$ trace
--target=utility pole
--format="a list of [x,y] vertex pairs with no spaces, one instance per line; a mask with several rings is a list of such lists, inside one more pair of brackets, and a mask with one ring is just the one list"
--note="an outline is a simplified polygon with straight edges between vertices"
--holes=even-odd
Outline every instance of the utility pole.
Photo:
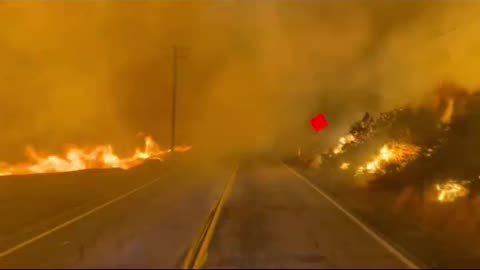
[[175,148],[175,131],[176,111],[176,105],[177,85],[177,67],[178,53],[178,49],[176,45],[174,45],[173,48],[173,66],[172,97],[172,115],[171,140],[172,138],[171,145],[171,151],[172,155],[173,155]]
[[[171,152],[173,156],[173,154],[175,149],[176,141],[176,101],[177,97],[178,79],[178,62],[179,58],[185,57],[186,51],[188,49],[179,47],[175,44],[172,49],[173,49],[172,54],[173,52],[172,73],[172,120],[171,125],[172,123],[171,130]],[[182,54],[180,53],[185,52]]]

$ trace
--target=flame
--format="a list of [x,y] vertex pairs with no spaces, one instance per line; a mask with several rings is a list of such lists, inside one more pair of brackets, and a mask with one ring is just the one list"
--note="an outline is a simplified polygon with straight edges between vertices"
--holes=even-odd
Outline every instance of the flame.
[[[81,148],[76,146],[72,146],[66,149],[64,157],[53,155],[44,155],[40,154],[33,148],[27,146],[27,155],[31,161],[30,163],[24,163],[12,165],[4,162],[0,162],[0,176],[20,174],[29,174],[55,172],[64,172],[98,168],[115,168],[128,169],[141,164],[147,159],[157,159],[162,160],[161,157],[170,152],[172,149],[164,150],[161,149],[151,136],[146,136],[144,140],[145,144],[143,149],[137,148],[132,156],[122,158],[115,154],[111,145],[101,145],[91,148]],[[190,150],[192,146],[176,146],[174,152],[185,152]]]
[[436,191],[438,192],[436,197],[437,201],[442,202],[440,203],[452,202],[459,198],[463,197],[467,195],[468,195],[469,191],[464,185],[455,180],[450,180],[445,183],[441,184],[436,184],[435,187]]
[[340,167],[339,168],[343,170],[346,170],[350,167],[350,163],[344,162],[340,165]]
[[457,115],[461,116],[466,114],[466,106],[468,101],[472,94],[465,88],[452,82],[444,81],[439,85],[435,91],[436,100],[434,106],[437,110],[442,109],[443,111],[440,119],[442,123],[447,124],[451,123],[453,115]]
[[347,144],[354,142],[355,142],[355,138],[352,134],[348,134],[348,135],[344,137],[340,137],[339,142],[339,144],[333,149],[333,153],[336,154],[344,153],[343,152],[343,147]]
[[390,143],[392,144],[387,144],[382,147],[379,152],[378,155],[364,165],[359,167],[356,174],[362,174],[367,173],[369,174],[384,173],[385,167],[390,164],[394,164],[400,167],[404,167],[411,161],[415,159],[418,155],[420,151],[420,147],[414,145],[402,143]]
[[449,124],[453,115],[455,106],[454,107],[455,103],[453,98],[448,98],[447,102],[447,106],[441,118],[441,122],[445,124]]

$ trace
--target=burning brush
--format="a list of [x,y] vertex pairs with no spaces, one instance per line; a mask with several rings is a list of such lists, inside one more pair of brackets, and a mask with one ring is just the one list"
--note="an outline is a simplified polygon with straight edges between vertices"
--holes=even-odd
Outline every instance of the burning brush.
[[[409,185],[415,186],[421,189],[428,188],[434,191],[437,202],[450,202],[473,192],[480,187],[480,183],[453,180],[440,182],[434,181],[438,175],[453,176],[458,176],[462,179],[470,179],[478,174],[478,168],[480,164],[478,157],[480,126],[480,92],[474,93],[452,83],[442,83],[423,105],[414,107],[406,106],[381,113],[375,116],[365,113],[364,117],[352,125],[347,135],[339,138],[338,144],[325,153],[312,155],[322,162],[311,162],[310,167],[334,168],[336,172],[348,177],[348,172],[352,172],[355,177],[350,182],[369,186],[373,188],[387,188],[393,190]],[[381,142],[378,152],[368,160],[364,160],[365,154],[369,152],[372,146],[377,147]]]
[[[4,162],[0,162],[0,175],[33,174],[38,173],[61,172],[75,171],[88,169],[105,168],[115,168],[128,169],[141,164],[148,159],[157,159],[162,160],[162,157],[171,151],[171,149],[166,150],[162,150],[150,135],[144,138],[145,144],[143,149],[137,148],[132,156],[120,157],[115,154],[111,145],[101,145],[90,148],[82,148],[74,146],[67,149],[64,156],[50,155],[46,156],[39,154],[34,148],[27,148],[27,155],[32,161],[28,163],[14,164],[9,164]],[[192,147],[188,146],[177,146],[174,151],[179,152],[189,151]]]
[[367,174],[382,174],[386,172],[386,167],[390,166],[394,166],[399,170],[403,168],[410,162],[414,160],[418,157],[421,148],[417,146],[411,144],[401,143],[391,143],[383,146],[375,157],[364,165],[359,167],[356,172],[356,175]]
[[338,145],[333,149],[333,153],[336,155],[344,152],[344,146],[351,143],[355,142],[355,137],[351,134],[349,134],[345,136],[340,138],[339,141]]
[[446,182],[441,184],[437,184],[435,185],[435,189],[437,193],[436,199],[438,202],[445,203],[452,202],[459,198],[467,196],[469,193],[469,189],[465,186],[470,183],[468,182],[470,181],[463,181],[453,180],[451,179]]

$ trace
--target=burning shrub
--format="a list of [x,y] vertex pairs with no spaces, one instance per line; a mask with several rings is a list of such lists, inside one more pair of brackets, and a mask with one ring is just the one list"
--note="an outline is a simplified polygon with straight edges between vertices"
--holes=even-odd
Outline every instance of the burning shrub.
[[435,185],[435,191],[436,189],[438,195],[436,197],[437,201],[442,202],[452,202],[459,198],[466,196],[469,192],[469,190],[465,187],[465,183],[468,183],[468,181],[462,181],[462,182],[455,180],[449,180],[445,183]]
[[391,143],[383,146],[376,157],[365,165],[359,167],[356,173],[357,175],[362,174],[382,174],[386,173],[387,168],[394,168],[398,170],[403,169],[408,163],[417,158],[420,151],[420,147],[414,145],[402,143]]

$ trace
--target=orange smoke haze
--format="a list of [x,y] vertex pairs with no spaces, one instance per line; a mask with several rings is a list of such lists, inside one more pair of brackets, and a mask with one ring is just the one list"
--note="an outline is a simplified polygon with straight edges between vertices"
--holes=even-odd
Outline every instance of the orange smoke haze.
[[[368,111],[373,112],[387,109],[407,102],[416,101],[441,81],[449,79],[471,89],[479,85],[480,3],[476,1],[448,0],[430,1],[396,0],[340,1],[336,0],[179,1],[0,1],[0,60],[0,99],[2,103],[0,110],[0,160],[16,161],[22,158],[25,145],[33,144],[49,152],[58,152],[65,141],[83,145],[113,143],[121,154],[135,145],[131,139],[137,130],[147,130],[158,139],[160,145],[168,145],[170,138],[172,68],[172,45],[178,45],[182,50],[178,65],[177,142],[194,145],[200,160],[213,156],[252,154],[297,149],[297,141],[329,144],[346,131],[350,123]],[[319,137],[311,131],[308,120],[322,112],[331,124]]]

